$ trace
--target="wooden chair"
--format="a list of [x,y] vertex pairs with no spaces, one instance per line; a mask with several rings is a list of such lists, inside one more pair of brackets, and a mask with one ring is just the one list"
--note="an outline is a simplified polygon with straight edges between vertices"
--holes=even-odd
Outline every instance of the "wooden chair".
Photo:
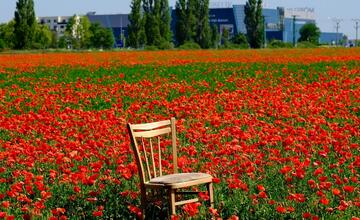
[[[176,135],[175,118],[168,120],[143,124],[128,124],[128,129],[130,136],[134,153],[138,168],[140,178],[141,196],[141,203],[143,215],[142,218],[145,218],[145,211],[148,204],[151,200],[151,195],[149,191],[153,190],[158,191],[163,190],[167,193],[169,205],[169,211],[171,215],[176,215],[176,206],[182,205],[199,201],[199,197],[191,199],[176,201],[181,197],[177,195],[191,194],[198,195],[199,191],[182,191],[181,189],[199,185],[206,184],[211,207],[213,207],[214,200],[213,195],[212,176],[204,173],[178,173],[177,158]],[[162,136],[166,136],[166,135],[171,137],[171,143],[173,163],[173,173],[171,174],[163,175],[162,154],[165,146],[161,147]],[[156,155],[155,149],[159,153]]]

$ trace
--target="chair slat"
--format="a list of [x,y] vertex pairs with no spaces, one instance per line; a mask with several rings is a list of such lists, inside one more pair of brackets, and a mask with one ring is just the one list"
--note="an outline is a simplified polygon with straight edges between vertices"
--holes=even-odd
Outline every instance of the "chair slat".
[[162,169],[161,154],[160,140],[160,136],[157,137],[158,142],[158,146],[159,158],[159,175],[162,176]]
[[164,121],[155,122],[151,123],[139,124],[133,124],[132,127],[133,130],[150,130],[155,129],[159,127],[166,126],[171,124],[170,120],[166,120]]
[[174,173],[178,173],[177,155],[176,140],[176,128],[175,124],[176,122],[175,118],[171,118],[171,122],[172,138],[172,145],[173,155],[173,159]]
[[133,144],[133,146],[132,146],[135,153],[135,158],[136,158],[139,171],[141,171],[140,174],[140,178],[142,182],[145,182],[146,180],[145,176],[144,171],[143,165],[141,161],[141,157],[139,149],[138,144],[135,137],[133,136],[133,132],[131,124],[129,122],[128,127],[128,129],[130,133],[131,140]]
[[149,179],[153,179],[152,178],[150,170],[149,162],[148,161],[146,149],[145,150],[144,138],[141,138],[142,142],[143,149],[145,157],[146,164],[148,173]]
[[[142,210],[145,214],[147,203],[153,201],[150,197],[155,197],[155,194],[148,194],[146,189],[159,190],[165,186],[168,192],[169,212],[170,215],[176,215],[176,206],[182,205],[199,201],[199,198],[190,199],[179,201],[175,200],[183,197],[176,197],[176,195],[191,194],[196,194],[199,192],[186,191],[180,190],[180,189],[207,183],[207,190],[210,202],[210,207],[214,207],[214,198],[212,179],[211,175],[203,173],[190,173],[178,174],[176,139],[176,133],[175,118],[171,118],[171,120],[142,124],[133,125],[129,123],[128,127],[135,156],[138,167],[141,183],[140,182],[141,194],[141,204]],[[171,141],[173,161],[174,174],[162,175],[162,150],[160,141],[164,139],[159,136],[171,133]],[[159,167],[159,173],[156,172],[157,168],[155,164],[156,141],[155,137],[157,138]],[[150,149],[147,152],[145,144],[150,145]],[[143,149],[145,160],[140,153]],[[194,178],[199,175],[203,177],[200,178]],[[165,135],[168,139],[170,135]],[[142,220],[145,218],[143,213]],[[146,168],[144,169],[144,164],[146,164]],[[168,143],[165,142],[167,148]],[[151,155],[151,159],[147,158]],[[142,143],[140,145],[140,138]],[[181,178],[177,176],[182,176]]]
[[195,199],[190,199],[177,202],[175,202],[175,206],[176,206],[192,203],[200,201],[199,200],[199,198],[193,198]]
[[154,175],[154,177],[157,177],[156,170],[155,162],[154,157],[154,152],[153,148],[152,139],[150,138],[149,142],[150,140],[150,146],[151,154],[152,164]]
[[171,128],[169,127],[167,128],[166,128],[154,130],[147,131],[133,132],[134,137],[140,137],[147,138],[154,137],[160,135],[171,133]]

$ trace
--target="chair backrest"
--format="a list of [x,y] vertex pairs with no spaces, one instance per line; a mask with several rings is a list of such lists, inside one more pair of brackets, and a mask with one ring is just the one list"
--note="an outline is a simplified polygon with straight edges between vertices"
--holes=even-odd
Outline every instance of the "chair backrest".
[[[138,168],[141,181],[142,185],[143,184],[153,178],[163,175],[162,158],[162,151],[161,146],[162,136],[167,136],[171,135],[171,142],[173,161],[174,173],[178,173],[177,160],[176,137],[175,117],[168,120],[156,122],[141,124],[128,124],[128,129],[130,136],[134,153]],[[158,154],[156,156],[156,150]]]

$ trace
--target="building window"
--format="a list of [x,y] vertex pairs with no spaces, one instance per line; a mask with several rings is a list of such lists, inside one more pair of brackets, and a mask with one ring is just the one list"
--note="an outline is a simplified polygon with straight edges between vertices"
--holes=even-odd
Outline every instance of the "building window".
[[54,23],[58,22],[56,21],[58,20],[54,19]]
[[52,23],[51,22],[50,18],[49,20],[47,20],[48,23]]

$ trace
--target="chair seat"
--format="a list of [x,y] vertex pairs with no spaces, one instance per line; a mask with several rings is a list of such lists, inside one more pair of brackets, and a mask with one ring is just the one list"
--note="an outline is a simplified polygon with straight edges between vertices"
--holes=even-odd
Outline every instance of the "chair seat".
[[148,183],[151,185],[152,184],[158,184],[166,186],[177,187],[184,187],[193,185],[198,184],[207,183],[212,181],[212,176],[208,174],[204,173],[176,173],[178,174],[174,174],[166,175],[162,176],[151,179]]

